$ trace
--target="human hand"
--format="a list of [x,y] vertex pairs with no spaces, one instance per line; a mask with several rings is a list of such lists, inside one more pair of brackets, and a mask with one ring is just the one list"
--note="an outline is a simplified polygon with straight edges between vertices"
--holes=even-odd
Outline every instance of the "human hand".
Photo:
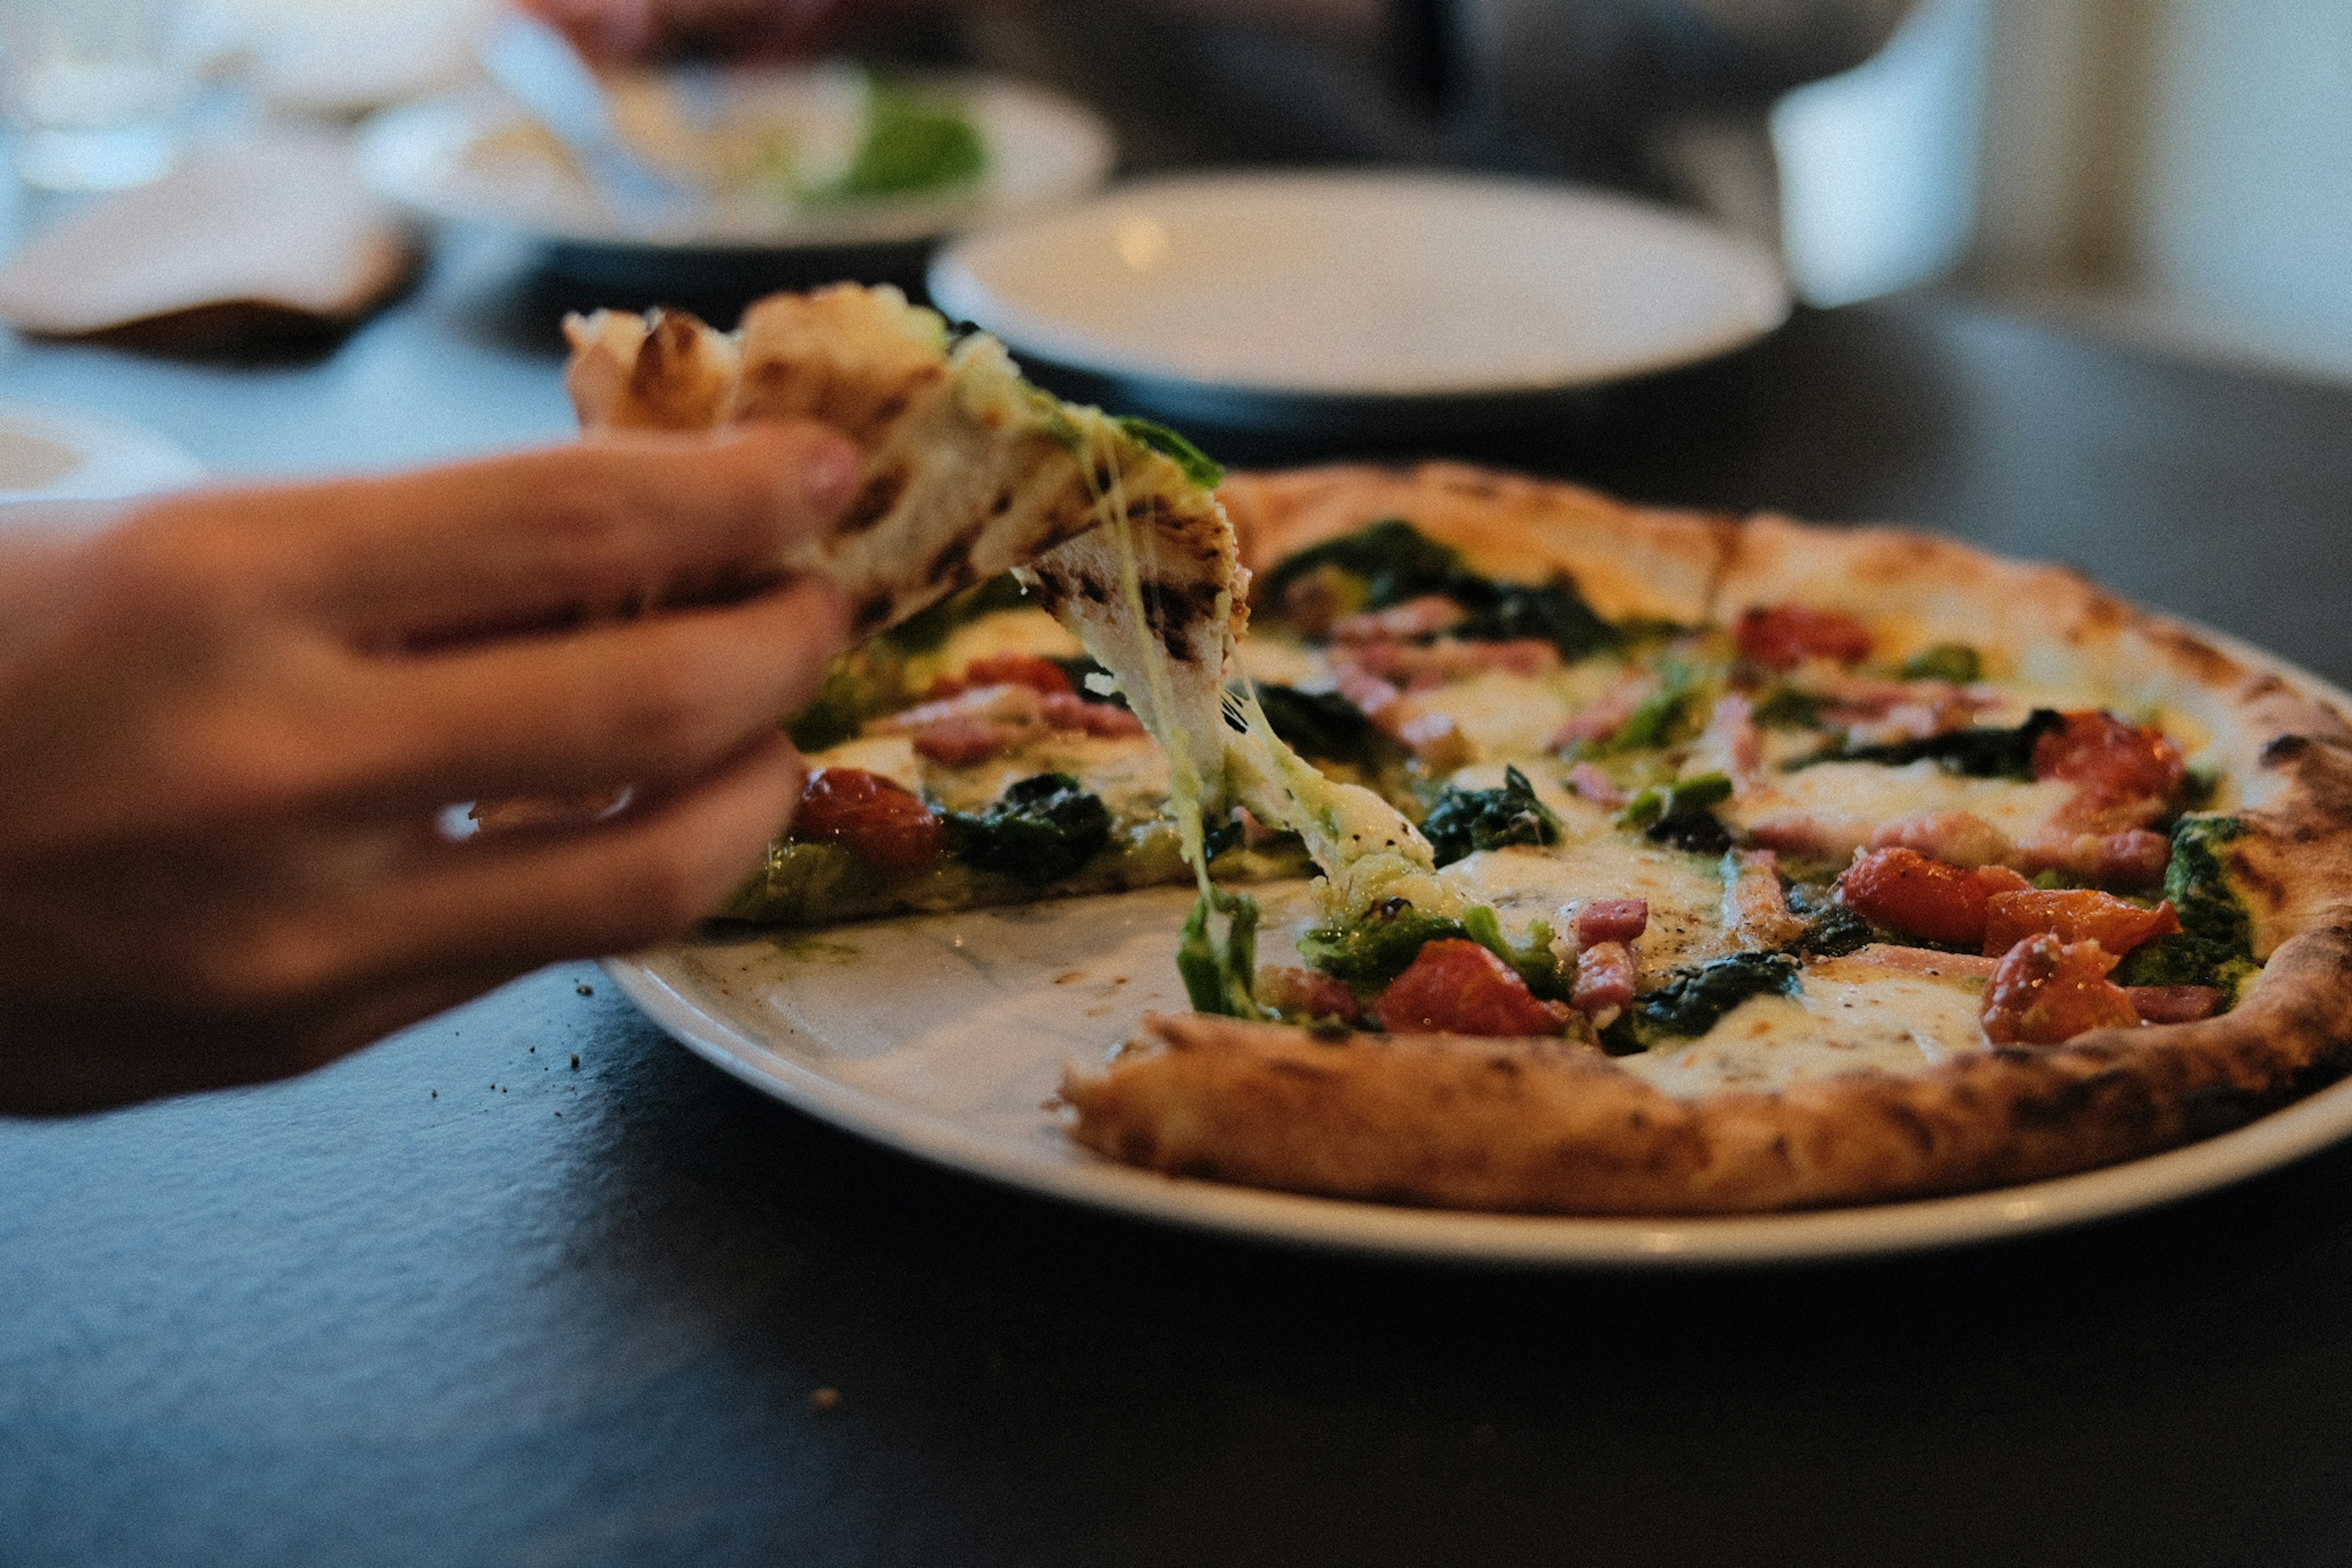
[[[629,950],[675,934],[718,908],[790,818],[804,770],[777,724],[812,697],[845,634],[844,606],[829,584],[776,581],[771,562],[838,515],[856,480],[856,451],[817,426],[764,426],[714,437],[630,437],[395,477],[200,491],[148,504],[99,533],[9,529],[0,543],[0,1112],[62,1111],[301,1072],[554,959]],[[457,838],[441,826],[452,804],[513,795],[583,795],[626,790],[628,805],[596,821]]]

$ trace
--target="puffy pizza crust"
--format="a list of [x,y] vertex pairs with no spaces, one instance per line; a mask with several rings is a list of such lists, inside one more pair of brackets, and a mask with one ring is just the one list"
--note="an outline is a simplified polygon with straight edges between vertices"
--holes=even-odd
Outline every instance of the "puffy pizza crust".
[[2015,1184],[2138,1157],[2240,1125],[2352,1070],[2352,728],[2327,702],[2062,569],[2007,561],[1948,541],[1895,529],[1828,530],[1767,515],[1739,521],[1624,506],[1580,489],[1434,464],[1401,471],[1347,466],[1228,479],[1223,494],[1256,565],[1387,515],[1403,515],[1488,570],[1531,579],[1567,570],[1604,614],[1721,623],[1748,607],[1794,601],[1857,614],[1898,654],[1948,639],[1985,649],[1999,676],[2186,718],[2232,784],[2222,804],[2252,829],[2221,849],[2253,915],[2263,973],[2233,1011],[2200,1023],[2095,1031],[2056,1047],[1992,1047],[1912,1074],[1864,1072],[1800,1082],[1781,1091],[1668,1095],[1600,1054],[1552,1041],[1338,1036],[1207,1016],[1152,1017],[1143,1039],[1100,1072],[1073,1072],[1063,1086],[1081,1142],[1132,1164],[1265,1186],[1388,1202],[1562,1214],[1726,1214],[1880,1201]]

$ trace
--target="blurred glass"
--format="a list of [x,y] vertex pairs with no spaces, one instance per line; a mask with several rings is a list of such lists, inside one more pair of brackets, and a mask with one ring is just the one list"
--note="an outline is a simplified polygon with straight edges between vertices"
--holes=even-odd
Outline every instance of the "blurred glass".
[[47,190],[118,189],[152,181],[170,169],[177,152],[193,80],[180,44],[177,0],[0,0],[0,79],[19,173],[27,184]]

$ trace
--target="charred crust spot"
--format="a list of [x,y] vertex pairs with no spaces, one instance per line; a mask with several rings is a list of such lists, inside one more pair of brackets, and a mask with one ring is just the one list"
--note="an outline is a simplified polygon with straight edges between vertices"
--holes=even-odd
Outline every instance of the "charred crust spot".
[[871,443],[880,431],[896,421],[905,413],[909,402],[908,394],[902,392],[885,398],[861,423],[859,428],[850,433],[863,444]]
[[894,607],[895,596],[886,590],[868,596],[855,606],[852,618],[852,636],[863,636],[873,632],[887,623]]
[[1276,1058],[1266,1062],[1266,1070],[1272,1073],[1319,1082],[1328,1080],[1329,1071],[1320,1065],[1290,1058]]
[[1511,1057],[1497,1055],[1487,1058],[1485,1065],[1489,1071],[1502,1078],[1516,1079],[1523,1073],[1521,1064]]
[[1098,463],[1093,472],[1093,482],[1097,493],[1107,493],[1116,481],[1117,476],[1107,463]]
[[1923,1155],[1934,1154],[1937,1145],[1937,1135],[1933,1124],[1912,1106],[1898,1098],[1885,1101],[1883,1108],[1888,1120],[1910,1139]]
[[2225,853],[2222,857],[2231,878],[2244,890],[2254,894],[2273,909],[2283,907],[2287,902],[2287,889],[2284,883],[2257,866],[2252,858],[2242,854]]
[[2309,736],[2289,733],[2275,736],[2264,743],[2259,754],[2259,765],[2267,768],[2280,766],[2304,754],[2315,744]]
[[1167,510],[1164,500],[1156,495],[1144,495],[1129,501],[1125,515],[1129,521],[1149,522],[1165,514]]
[[972,576],[971,552],[980,531],[975,529],[966,531],[949,542],[937,552],[926,567],[923,579],[927,584],[934,586],[951,579],[960,585]]
[[1076,595],[1089,602],[1099,605],[1109,604],[1111,597],[1111,591],[1108,585],[1090,574],[1079,574],[1072,585]]
[[1213,616],[1216,589],[1209,584],[1176,584],[1151,579],[1139,584],[1147,626],[1160,641],[1171,658],[1181,662],[1196,662],[1189,634]]
[[1002,517],[1011,510],[1014,500],[1014,493],[1011,488],[1004,488],[998,491],[990,505],[990,514],[994,517]]
[[1057,611],[1069,596],[1068,585],[1058,573],[1048,567],[1032,565],[1028,570],[1028,586],[1031,593],[1049,613]]
[[904,465],[880,470],[870,476],[836,527],[836,535],[849,535],[862,532],[875,526],[896,506],[911,479],[911,470]]

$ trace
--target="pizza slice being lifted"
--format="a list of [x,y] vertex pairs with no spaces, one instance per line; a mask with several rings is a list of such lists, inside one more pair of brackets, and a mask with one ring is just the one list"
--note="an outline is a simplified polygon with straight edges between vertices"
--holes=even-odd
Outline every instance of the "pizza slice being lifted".
[[[1111,1157],[1171,1172],[1360,1198],[1551,1212],[1738,1212],[1911,1195],[2015,1182],[2131,1157],[2232,1125],[2341,1074],[2352,1051],[2352,729],[2312,693],[2062,574],[1913,534],[1633,509],[1579,489],[1448,466],[1237,477],[1226,482],[1180,438],[1029,389],[992,339],[961,339],[887,291],[843,289],[762,302],[731,337],[677,315],[575,321],[572,388],[586,424],[698,427],[780,413],[837,423],[867,452],[866,489],[842,531],[789,566],[834,574],[873,633],[797,731],[819,764],[800,818],[736,912],[803,922],[1199,878],[1202,896],[1179,956],[1195,1015],[1148,1019],[1135,1046],[1065,1083],[1075,1137]],[[1209,879],[1307,869],[1323,871],[1311,922],[1254,949],[1255,906]],[[1260,624],[1241,645],[1254,567]]]

